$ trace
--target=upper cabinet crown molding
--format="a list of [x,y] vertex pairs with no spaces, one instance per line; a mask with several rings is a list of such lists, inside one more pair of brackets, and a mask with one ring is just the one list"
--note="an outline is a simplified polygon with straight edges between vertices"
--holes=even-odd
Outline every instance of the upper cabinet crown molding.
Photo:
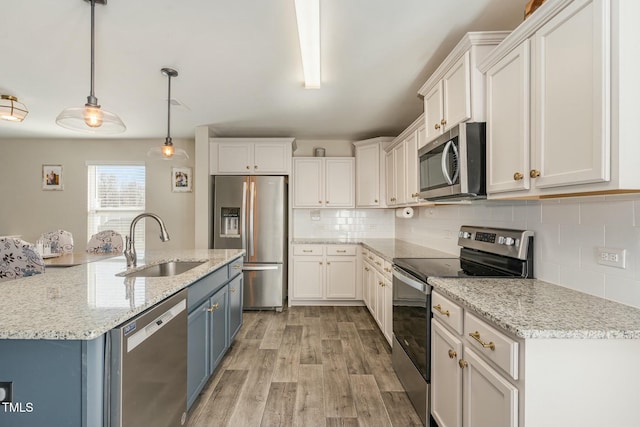
[[511,32],[509,31],[489,31],[485,32],[467,32],[460,41],[449,54],[441,64],[417,92],[424,97],[429,90],[434,84],[443,79],[453,64],[461,58],[468,51],[475,46],[495,46],[502,42]]
[[515,48],[531,37],[531,35],[574,0],[558,0],[556,1],[547,1],[543,4],[527,19],[523,22],[515,29],[494,49],[483,59],[478,63],[478,68],[482,73],[486,73],[491,66]]
[[414,134],[419,128],[424,126],[425,115],[424,116],[424,112],[396,137],[390,142],[387,146],[383,147],[386,152],[390,151],[396,146],[402,143],[407,138]]

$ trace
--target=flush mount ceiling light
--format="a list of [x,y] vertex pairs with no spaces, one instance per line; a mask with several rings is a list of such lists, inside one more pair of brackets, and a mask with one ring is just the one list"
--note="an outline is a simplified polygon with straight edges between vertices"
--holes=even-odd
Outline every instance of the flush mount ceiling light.
[[90,94],[87,98],[87,102],[84,107],[73,107],[63,110],[56,119],[56,123],[61,126],[72,130],[96,134],[112,134],[124,132],[126,127],[120,118],[115,114],[102,109],[94,92],[95,62],[95,2],[106,5],[107,0],[82,0],[91,3],[91,81]]
[[28,110],[24,104],[20,103],[16,97],[9,95],[0,95],[0,119],[8,121],[16,122],[20,122],[24,120],[28,113]]
[[320,88],[321,81],[320,70],[320,11],[319,0],[295,0],[295,7],[302,60],[305,83],[305,88]]
[[147,152],[147,156],[154,159],[162,159],[167,160],[171,159],[178,160],[187,160],[189,157],[185,150],[178,148],[176,149],[173,144],[170,134],[171,88],[171,78],[179,76],[176,70],[169,68],[162,68],[161,70],[162,74],[168,77],[167,113],[167,136],[164,144],[160,147],[153,147]]

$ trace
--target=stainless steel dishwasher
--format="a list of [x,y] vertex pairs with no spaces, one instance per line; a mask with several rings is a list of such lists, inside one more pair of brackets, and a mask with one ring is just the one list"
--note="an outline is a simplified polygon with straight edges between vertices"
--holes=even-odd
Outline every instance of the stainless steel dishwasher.
[[107,356],[105,368],[105,426],[114,427],[176,427],[184,424],[186,418],[187,370],[187,290],[185,289],[113,330],[108,335],[106,352]]

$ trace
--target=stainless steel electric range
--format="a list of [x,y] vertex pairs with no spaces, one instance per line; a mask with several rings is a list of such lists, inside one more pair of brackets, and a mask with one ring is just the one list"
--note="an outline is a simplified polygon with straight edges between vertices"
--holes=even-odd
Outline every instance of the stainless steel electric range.
[[458,277],[533,278],[533,231],[467,226],[461,226],[458,238],[458,244],[461,248],[459,258],[434,259],[426,258],[394,258],[393,263],[393,339],[392,360],[394,369],[425,426],[431,426],[429,387],[431,374],[430,353],[432,308],[431,303],[431,287],[427,283],[428,277]]

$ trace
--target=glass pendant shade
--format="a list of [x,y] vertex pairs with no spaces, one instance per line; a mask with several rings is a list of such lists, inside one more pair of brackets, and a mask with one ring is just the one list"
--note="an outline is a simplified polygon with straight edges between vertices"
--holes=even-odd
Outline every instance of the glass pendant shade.
[[56,123],[61,126],[68,129],[89,133],[102,134],[113,134],[120,133],[126,130],[126,127],[120,118],[115,114],[101,109],[100,106],[86,106],[84,107],[72,107],[64,110],[56,117]]
[[[97,0],[85,0],[91,2],[91,79],[90,94],[87,98],[87,102],[84,107],[73,107],[65,109],[56,117],[56,123],[60,126],[71,130],[94,134],[114,134],[124,132],[126,127],[121,119],[114,113],[101,109],[94,92],[94,85],[95,69],[94,65],[95,49],[95,4]],[[106,5],[106,0],[98,1],[102,4]]]
[[27,115],[28,114],[28,110],[24,104],[20,103],[16,97],[9,95],[0,95],[0,119],[8,121],[17,122],[22,122]]

